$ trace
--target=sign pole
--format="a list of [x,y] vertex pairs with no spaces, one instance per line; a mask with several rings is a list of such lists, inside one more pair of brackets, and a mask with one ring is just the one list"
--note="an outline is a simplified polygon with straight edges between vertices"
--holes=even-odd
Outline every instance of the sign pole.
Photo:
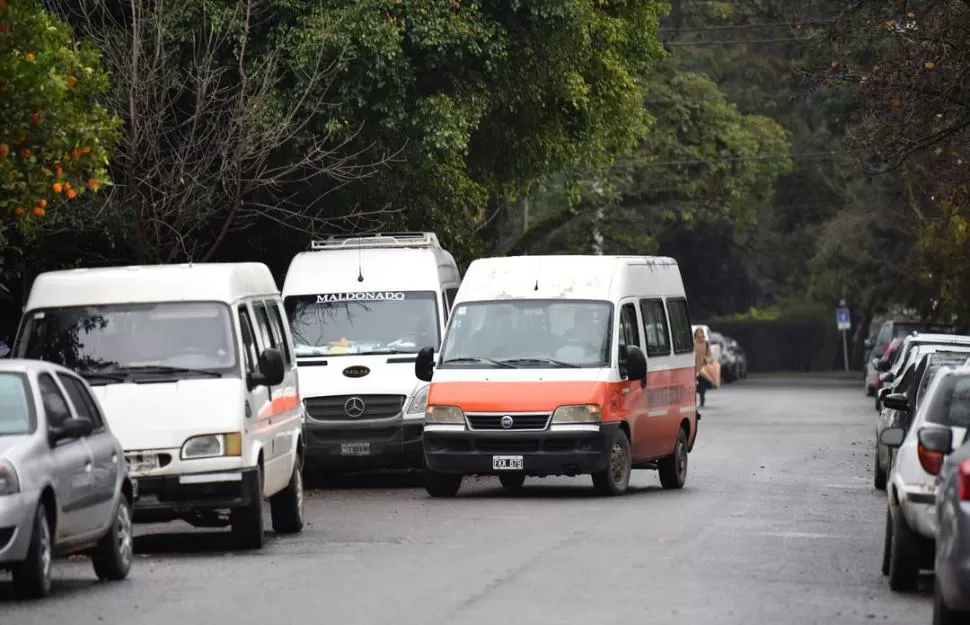
[[849,372],[849,365],[847,345],[847,332],[844,328],[841,332],[842,336],[842,341],[844,360],[844,368],[845,372]]
[[847,343],[847,332],[851,327],[851,321],[849,309],[846,306],[845,300],[841,300],[837,309],[837,327],[841,333],[843,351],[844,367],[845,371],[849,372],[849,361]]

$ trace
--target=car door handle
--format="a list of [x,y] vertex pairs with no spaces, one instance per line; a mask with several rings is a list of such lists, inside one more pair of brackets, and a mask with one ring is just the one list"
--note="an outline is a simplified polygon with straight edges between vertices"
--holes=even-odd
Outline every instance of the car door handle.
[[117,454],[113,454],[111,458],[111,463],[113,464],[117,464],[118,462],[118,456]]
[[88,472],[92,472],[93,468],[93,466],[91,462],[87,462],[86,464],[85,462],[85,471]]

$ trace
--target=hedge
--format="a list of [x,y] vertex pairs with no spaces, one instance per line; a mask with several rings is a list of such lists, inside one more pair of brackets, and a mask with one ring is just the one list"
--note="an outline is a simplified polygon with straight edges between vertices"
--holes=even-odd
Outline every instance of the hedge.
[[778,320],[713,320],[700,323],[710,326],[711,330],[735,339],[746,352],[749,372],[822,371],[829,371],[843,368],[841,346],[841,337],[832,320]]

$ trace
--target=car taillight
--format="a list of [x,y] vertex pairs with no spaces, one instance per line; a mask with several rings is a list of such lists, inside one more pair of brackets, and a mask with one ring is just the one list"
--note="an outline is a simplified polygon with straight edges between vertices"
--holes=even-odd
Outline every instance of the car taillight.
[[964,501],[970,501],[970,458],[961,462],[958,468],[959,492],[960,499]]
[[932,475],[938,475],[941,469],[945,457],[943,453],[926,450],[922,445],[918,445],[918,457],[921,465],[926,472]]

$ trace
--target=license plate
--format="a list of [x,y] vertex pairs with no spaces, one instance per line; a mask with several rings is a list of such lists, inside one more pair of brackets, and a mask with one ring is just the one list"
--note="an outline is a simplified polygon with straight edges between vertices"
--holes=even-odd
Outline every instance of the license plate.
[[158,457],[153,455],[149,455],[147,456],[132,456],[128,457],[129,467],[129,473],[133,475],[139,475],[151,472],[159,466]]
[[503,470],[505,471],[518,470],[524,469],[523,456],[492,456],[492,464],[493,470]]
[[371,454],[370,443],[364,442],[362,443],[341,443],[341,455],[348,456],[366,456]]

